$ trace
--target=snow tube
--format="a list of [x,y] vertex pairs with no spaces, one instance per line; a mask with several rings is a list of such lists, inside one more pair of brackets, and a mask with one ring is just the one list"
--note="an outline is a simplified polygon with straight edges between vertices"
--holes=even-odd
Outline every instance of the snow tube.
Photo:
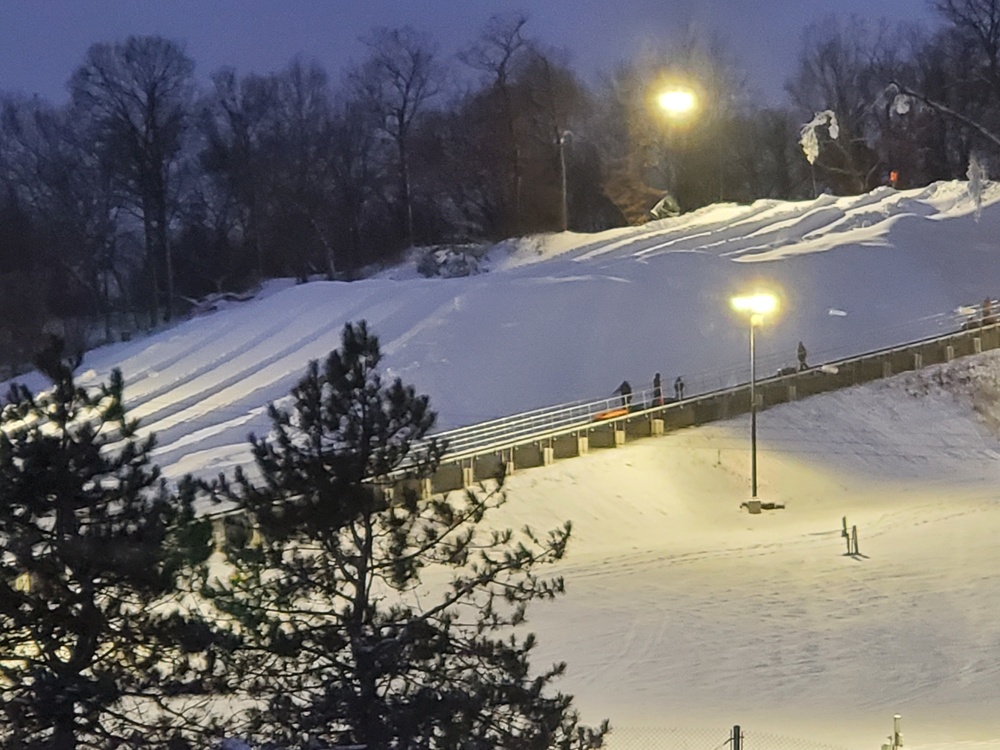
[[612,409],[597,413],[593,418],[594,421],[599,421],[616,418],[620,416],[624,416],[628,414],[628,409],[624,407],[619,407],[621,408]]

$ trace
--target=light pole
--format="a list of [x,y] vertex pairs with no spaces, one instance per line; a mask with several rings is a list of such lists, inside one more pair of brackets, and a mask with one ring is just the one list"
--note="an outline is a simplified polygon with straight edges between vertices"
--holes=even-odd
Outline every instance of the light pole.
[[687,123],[695,114],[699,105],[698,97],[692,89],[686,86],[668,86],[659,93],[656,98],[658,106],[665,114],[669,124],[668,135],[670,151],[670,160],[669,191],[676,201],[676,158],[673,151],[676,147],[676,138],[674,130],[677,126]]
[[561,129],[557,131],[556,142],[558,147],[560,172],[561,194],[560,217],[560,230],[564,232],[568,230],[568,203],[567,180],[565,150],[567,139],[573,136],[571,131]]
[[751,435],[751,477],[752,499],[757,499],[757,468],[756,445],[756,384],[755,361],[755,328],[763,322],[763,316],[775,312],[778,307],[778,300],[775,295],[768,293],[759,293],[751,295],[735,297],[730,301],[734,310],[749,315],[750,328],[749,337],[750,366],[751,370],[750,387]]

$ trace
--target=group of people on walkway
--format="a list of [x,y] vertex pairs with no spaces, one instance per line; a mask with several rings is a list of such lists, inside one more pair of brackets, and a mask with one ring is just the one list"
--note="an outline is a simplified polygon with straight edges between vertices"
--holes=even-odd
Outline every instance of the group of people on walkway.
[[[683,400],[684,396],[684,383],[682,377],[678,376],[674,382],[674,387],[675,397],[672,399],[664,399],[662,387],[661,374],[658,372],[654,374],[653,383],[653,397],[651,406],[661,406],[667,403]],[[624,380],[613,393],[620,394],[623,408],[630,408],[632,401],[632,388],[628,380]]]
[[[661,374],[657,372],[653,376],[652,389],[652,402],[649,406],[661,406],[667,403],[672,403],[684,400],[684,390],[685,386],[682,377],[678,376],[674,382],[674,399],[664,399],[662,385]],[[633,391],[628,380],[624,380],[613,393],[621,396],[621,406],[627,409],[631,408]],[[796,350],[798,364],[797,371],[803,371],[808,369],[807,358],[807,351],[802,341],[799,341]],[[777,373],[782,375],[796,372],[795,368],[784,368]]]

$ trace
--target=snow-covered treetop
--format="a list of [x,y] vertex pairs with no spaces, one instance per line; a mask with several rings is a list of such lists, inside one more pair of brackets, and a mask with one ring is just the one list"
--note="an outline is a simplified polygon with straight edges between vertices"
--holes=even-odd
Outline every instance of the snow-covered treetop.
[[839,127],[836,115],[832,110],[826,110],[816,114],[810,122],[803,126],[800,132],[800,144],[808,162],[814,164],[819,155],[819,142],[817,132],[818,127],[827,126],[830,139],[836,140],[839,135]]

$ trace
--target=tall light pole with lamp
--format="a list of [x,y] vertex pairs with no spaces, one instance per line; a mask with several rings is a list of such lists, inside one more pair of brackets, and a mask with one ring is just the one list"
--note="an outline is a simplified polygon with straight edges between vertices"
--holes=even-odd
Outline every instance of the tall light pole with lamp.
[[672,152],[676,145],[676,139],[673,132],[675,128],[688,122],[693,118],[699,107],[699,98],[692,88],[681,85],[669,85],[661,90],[656,99],[659,109],[664,112],[670,127],[668,131],[671,151],[670,160],[669,190],[676,200],[676,158]]
[[572,139],[573,135],[572,131],[562,129],[557,130],[556,141],[558,147],[560,176],[561,197],[560,214],[560,231],[564,232],[568,230],[569,209],[568,204],[567,178],[565,148],[568,139]]
[[751,477],[752,499],[757,499],[756,418],[755,328],[763,322],[764,316],[776,312],[778,308],[778,298],[770,293],[763,292],[750,295],[733,297],[731,301],[733,309],[741,313],[749,315],[750,328],[749,339],[750,365],[751,369],[750,388],[751,435]]

